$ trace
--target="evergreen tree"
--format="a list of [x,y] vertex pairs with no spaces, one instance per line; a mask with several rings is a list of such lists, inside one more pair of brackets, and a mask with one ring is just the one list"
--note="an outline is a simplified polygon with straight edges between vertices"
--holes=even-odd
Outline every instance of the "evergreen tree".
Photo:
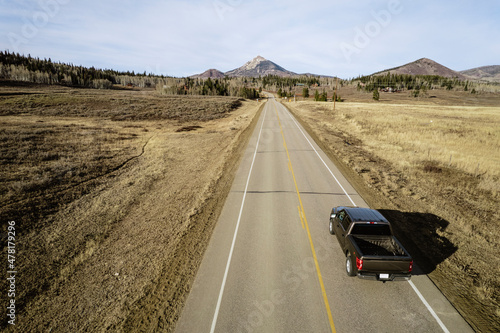
[[309,89],[306,87],[304,87],[303,90],[303,96],[304,98],[308,98],[309,96]]
[[325,90],[323,90],[323,91],[319,96],[318,101],[322,101],[326,102],[327,100],[327,94]]

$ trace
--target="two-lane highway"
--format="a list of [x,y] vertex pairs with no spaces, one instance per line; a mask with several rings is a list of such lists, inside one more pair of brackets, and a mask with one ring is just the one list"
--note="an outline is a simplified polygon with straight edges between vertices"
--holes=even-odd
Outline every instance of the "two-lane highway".
[[411,283],[403,282],[383,283],[347,277],[344,267],[345,260],[336,240],[328,231],[328,217],[331,207],[341,205],[368,206],[282,105],[271,98],[267,103],[245,153],[231,190],[213,234],[184,309],[176,327],[176,332],[386,332],[414,331],[418,332],[467,331],[471,329],[441,294],[425,276],[414,276]]

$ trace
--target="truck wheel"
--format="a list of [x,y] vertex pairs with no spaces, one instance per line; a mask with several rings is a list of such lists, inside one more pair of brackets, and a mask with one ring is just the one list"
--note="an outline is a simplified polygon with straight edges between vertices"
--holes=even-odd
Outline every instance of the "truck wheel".
[[334,232],[334,225],[332,220],[330,218],[329,226],[329,230],[330,234],[332,234],[333,236]]
[[355,273],[356,266],[355,268],[354,263],[350,254],[351,253],[347,253],[346,258],[346,272],[348,276],[356,276],[356,271]]

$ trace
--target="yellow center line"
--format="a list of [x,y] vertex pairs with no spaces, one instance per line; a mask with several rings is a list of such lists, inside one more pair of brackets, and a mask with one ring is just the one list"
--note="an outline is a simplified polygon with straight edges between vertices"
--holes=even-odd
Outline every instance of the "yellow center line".
[[301,223],[303,229],[305,229],[303,218],[303,213],[300,208],[300,206],[297,206],[298,210]]
[[278,120],[278,122],[283,140],[283,142],[288,159],[289,163],[289,168],[292,174],[293,179],[295,186],[300,206],[299,207],[299,214],[301,218],[301,223],[303,220],[303,226],[305,225],[312,252],[319,281],[322,292],[323,297],[332,333],[335,333],[336,331],[327,296],[320,269],[312,239],[306,216],[305,212],[298,187],[292,165],[283,130],[276,105],[274,103],[273,105],[275,109]]

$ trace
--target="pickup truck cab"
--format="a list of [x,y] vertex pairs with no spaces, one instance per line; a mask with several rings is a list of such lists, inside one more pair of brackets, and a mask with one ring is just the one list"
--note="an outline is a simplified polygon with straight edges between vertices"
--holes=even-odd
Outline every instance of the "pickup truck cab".
[[413,263],[412,258],[400,243],[393,235],[391,225],[383,215],[376,210],[358,207],[334,207],[331,212],[329,226],[330,234],[335,234],[342,250],[346,257],[346,271],[348,276],[357,276],[363,279],[370,279],[382,281],[410,280]]

